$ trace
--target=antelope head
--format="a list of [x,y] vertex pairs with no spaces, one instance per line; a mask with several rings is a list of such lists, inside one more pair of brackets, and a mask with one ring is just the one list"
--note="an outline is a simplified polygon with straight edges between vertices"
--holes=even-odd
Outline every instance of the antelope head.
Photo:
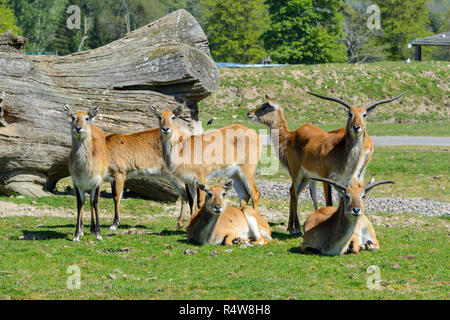
[[333,101],[338,103],[345,107],[348,112],[347,131],[354,137],[358,137],[362,135],[366,130],[366,120],[368,115],[375,110],[378,105],[391,102],[396,100],[403,96],[407,91],[393,98],[386,99],[377,101],[372,103],[365,107],[356,107],[340,99],[324,96],[314,93],[307,91],[309,94],[313,95],[322,99]]
[[66,113],[70,118],[71,128],[71,133],[73,138],[79,141],[81,141],[91,136],[91,128],[90,126],[92,122],[94,122],[96,116],[98,115],[99,109],[98,107],[94,106],[90,108],[89,112],[85,113],[86,112],[78,112],[74,113],[69,105],[65,105],[64,109]]
[[381,181],[375,183],[373,179],[368,185],[364,186],[356,179],[354,179],[351,186],[344,186],[330,179],[320,178],[312,178],[312,180],[324,182],[329,183],[331,186],[332,184],[342,197],[341,206],[343,205],[344,213],[346,217],[352,219],[358,218],[364,213],[365,209],[365,200],[368,193],[375,187],[379,185],[386,184],[395,183],[392,181]]
[[165,139],[170,139],[171,136],[175,128],[175,122],[176,118],[180,115],[182,111],[182,107],[181,105],[177,107],[174,111],[164,110],[165,111],[160,111],[158,107],[151,105],[150,107],[157,116],[159,120],[160,136]]
[[213,214],[218,215],[222,214],[225,210],[227,206],[225,201],[228,191],[233,187],[233,181],[229,180],[224,186],[214,186],[210,188],[207,187],[203,184],[197,184],[200,190],[205,191],[206,195],[204,207],[208,212]]
[[253,110],[247,114],[247,117],[252,120],[256,121],[269,127],[272,128],[276,127],[282,119],[284,121],[283,112],[280,106],[272,99],[267,95],[266,96],[267,101]]

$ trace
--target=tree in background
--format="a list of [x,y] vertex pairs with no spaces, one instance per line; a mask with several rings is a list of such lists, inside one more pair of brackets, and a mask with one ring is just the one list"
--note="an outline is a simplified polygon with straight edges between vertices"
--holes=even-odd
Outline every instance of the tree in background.
[[[432,33],[436,34],[441,33],[450,32],[450,8],[445,12],[434,12],[430,11],[430,25],[429,27]],[[435,47],[430,56],[425,53],[424,58],[425,60],[429,59],[436,60],[450,61],[450,50],[446,47]]]
[[433,33],[426,29],[429,22],[427,0],[392,0],[388,1],[382,0],[373,1],[380,7],[381,13],[381,25],[383,34],[379,39],[379,44],[386,46],[385,50],[389,60],[404,60],[411,57],[412,53],[411,49],[407,48],[408,43],[414,39],[427,36]]
[[257,63],[267,55],[260,37],[267,28],[268,20],[263,0],[246,0],[242,1],[228,0],[201,0],[199,6],[199,12],[202,17],[203,26],[208,37],[211,51],[213,58],[217,61],[243,63]]
[[266,49],[270,52],[273,60],[281,63],[300,64],[298,63],[308,64],[334,62],[345,62],[346,58],[346,51],[345,46],[341,41],[344,37],[342,29],[342,16],[339,10],[342,6],[342,1],[338,0],[265,0],[270,16],[270,29],[264,33],[263,37]]
[[383,47],[376,44],[377,39],[381,34],[380,30],[368,28],[369,14],[366,9],[371,5],[371,2],[363,1],[360,2],[349,2],[345,3],[342,9],[343,19],[343,30],[345,34],[344,44],[346,44],[348,57],[347,62],[353,63],[362,62],[362,63],[383,60],[385,56],[383,53]]
[[14,34],[18,35],[22,34],[20,29],[17,25],[16,18],[13,11],[8,5],[5,0],[1,0],[0,3],[0,33],[5,33],[9,30],[12,30]]
[[19,26],[22,31],[24,36],[28,38],[28,42],[25,48],[26,51],[42,51],[49,50],[50,44],[54,41],[59,20],[65,11],[68,0],[7,0],[7,1],[13,9]]
[[170,13],[179,9],[184,9],[191,13],[192,15],[196,15],[197,11],[197,5],[199,4],[200,0],[160,0],[161,5],[164,9],[164,14],[170,14]]
[[[123,37],[126,33],[151,22],[163,16],[164,12],[158,0],[107,0],[101,1],[93,0],[6,0],[17,18],[17,25],[21,28],[23,35],[29,39],[25,51],[57,51],[62,54],[76,52],[84,35],[84,18],[88,17],[88,35],[82,47],[83,50],[99,47]],[[78,5],[81,10],[81,30],[69,30],[66,24],[67,18],[71,15],[66,12],[68,5]]]

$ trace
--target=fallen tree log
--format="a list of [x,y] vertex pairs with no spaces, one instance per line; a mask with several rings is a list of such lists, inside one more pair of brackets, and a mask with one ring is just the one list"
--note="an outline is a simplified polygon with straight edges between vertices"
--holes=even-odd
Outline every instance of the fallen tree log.
[[[72,105],[75,110],[85,111],[92,105],[98,105],[101,111],[96,124],[106,132],[118,132],[123,133],[157,127],[157,119],[149,109],[151,102],[163,108],[175,109],[182,101],[185,107],[181,117],[188,126],[197,119],[197,103],[219,88],[219,73],[209,53],[207,37],[195,19],[186,10],[179,10],[130,33],[125,37],[103,47],[67,56],[27,56],[9,43],[6,35],[0,35],[0,94],[5,93],[0,105],[0,194],[16,193],[37,196],[47,195],[54,187],[58,180],[69,175],[67,164],[71,144],[69,124],[62,108],[66,104]],[[164,179],[147,178],[139,181],[130,181],[126,187],[144,196],[156,199],[174,201],[178,195]]]

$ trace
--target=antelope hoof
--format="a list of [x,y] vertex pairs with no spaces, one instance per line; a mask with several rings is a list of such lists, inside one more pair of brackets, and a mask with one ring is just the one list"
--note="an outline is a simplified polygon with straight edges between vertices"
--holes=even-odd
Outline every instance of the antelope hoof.
[[117,230],[117,225],[113,224],[114,225],[111,225],[109,229],[110,231],[114,231]]
[[73,241],[74,242],[80,242],[79,236],[78,236],[74,238]]
[[299,229],[295,229],[293,230],[287,230],[289,231],[291,235],[298,237],[303,236],[303,234],[301,230]]
[[96,232],[95,227],[91,227],[90,232],[91,230],[91,235],[96,235]]
[[103,239],[101,235],[97,235],[96,239],[99,241],[102,241]]
[[368,240],[366,244],[366,249],[373,252],[376,252],[377,250],[373,243],[371,242],[373,241]]
[[176,227],[176,230],[179,230],[183,228],[183,224],[178,223]]

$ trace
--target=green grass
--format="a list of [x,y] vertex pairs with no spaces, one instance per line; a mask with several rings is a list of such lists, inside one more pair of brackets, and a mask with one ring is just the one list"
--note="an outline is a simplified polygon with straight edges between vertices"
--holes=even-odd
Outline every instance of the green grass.
[[[382,186],[383,188],[374,189],[372,196],[381,197],[420,198],[450,202],[450,182],[448,175],[450,168],[450,153],[448,148],[444,147],[412,146],[400,146],[398,147],[376,147],[371,161],[368,166],[365,176],[366,182],[374,177],[377,181],[384,180],[394,180],[395,184]],[[280,166],[278,171],[270,175],[259,176],[265,179],[272,179],[286,181],[290,181],[289,174],[283,169]],[[263,149],[263,157],[270,152]],[[265,166],[260,163],[258,168],[261,170]]]
[[[375,227],[382,249],[375,253],[364,252],[358,255],[347,255],[336,257],[308,256],[298,253],[302,238],[293,238],[284,231],[284,226],[274,225],[274,241],[265,246],[246,248],[233,247],[231,252],[224,251],[229,248],[206,245],[201,247],[188,243],[183,232],[174,230],[175,218],[160,218],[147,220],[152,214],[143,209],[135,212],[137,219],[124,219],[123,223],[146,234],[115,234],[107,232],[106,218],[102,220],[103,242],[97,242],[92,235],[84,236],[79,244],[70,241],[74,231],[74,219],[42,217],[16,217],[0,218],[0,299],[230,299],[449,299],[448,220],[436,218],[430,219],[407,217],[417,222],[411,226]],[[81,290],[68,290],[65,284],[68,278],[67,267],[77,265],[81,271]],[[379,266],[381,273],[381,290],[369,290],[366,284],[368,276],[367,269],[371,265]],[[46,240],[20,240],[24,234],[38,234]],[[152,212],[162,212],[162,205],[156,204]],[[185,254],[186,249],[195,250],[199,254],[189,255]],[[389,221],[390,216],[376,215]],[[214,251],[218,252],[216,256],[210,254]]]
[[[308,256],[298,253],[302,238],[294,238],[285,233],[289,199],[262,199],[260,206],[273,213],[285,213],[282,220],[271,221],[274,240],[266,246],[247,248],[232,247],[232,252],[226,252],[227,248],[208,245],[198,246],[187,242],[184,232],[175,230],[176,218],[168,216],[168,204],[140,199],[127,198],[122,201],[122,227],[114,234],[107,229],[113,218],[113,200],[102,198],[100,216],[104,242],[97,242],[93,235],[85,235],[78,244],[71,241],[75,230],[75,216],[68,218],[49,216],[0,218],[0,299],[266,299],[449,299],[449,231],[449,218],[427,218],[406,214],[393,215],[368,213],[374,224],[381,247],[381,251],[334,257]],[[417,197],[449,201],[448,160],[448,149],[436,147],[377,147],[365,178],[392,179],[397,183],[373,190],[371,197],[388,196]],[[38,210],[45,208],[63,208],[75,214],[76,201],[74,196],[51,196],[42,198],[22,197],[0,197],[1,201],[33,206]],[[66,286],[68,267],[74,265],[81,267],[81,290],[69,290]],[[369,290],[366,284],[368,277],[367,268],[374,265],[381,269],[381,290]],[[299,209],[303,220],[312,210],[312,204],[302,202]],[[287,179],[285,173],[279,172],[271,179]],[[85,214],[85,232],[89,229],[89,214]],[[197,251],[194,255],[184,254],[187,249]],[[21,240],[31,236],[43,240]],[[64,189],[67,179],[58,186]]]
[[258,128],[257,124],[246,119],[247,112],[260,105],[266,93],[276,100],[283,108],[290,128],[294,129],[308,122],[318,125],[324,125],[323,129],[340,128],[345,126],[347,116],[345,110],[337,104],[310,96],[303,89],[308,89],[322,94],[340,97],[357,106],[364,106],[374,101],[393,96],[408,89],[407,94],[398,101],[380,106],[368,117],[369,135],[401,135],[450,136],[450,104],[448,83],[450,82],[450,73],[447,62],[426,62],[407,64],[400,62],[381,62],[377,63],[357,65],[345,64],[327,64],[307,66],[306,65],[261,69],[221,69],[221,86],[219,91],[202,101],[199,106],[201,120],[207,121],[212,117],[217,118],[213,127],[220,127],[233,123],[242,123],[253,128]]

